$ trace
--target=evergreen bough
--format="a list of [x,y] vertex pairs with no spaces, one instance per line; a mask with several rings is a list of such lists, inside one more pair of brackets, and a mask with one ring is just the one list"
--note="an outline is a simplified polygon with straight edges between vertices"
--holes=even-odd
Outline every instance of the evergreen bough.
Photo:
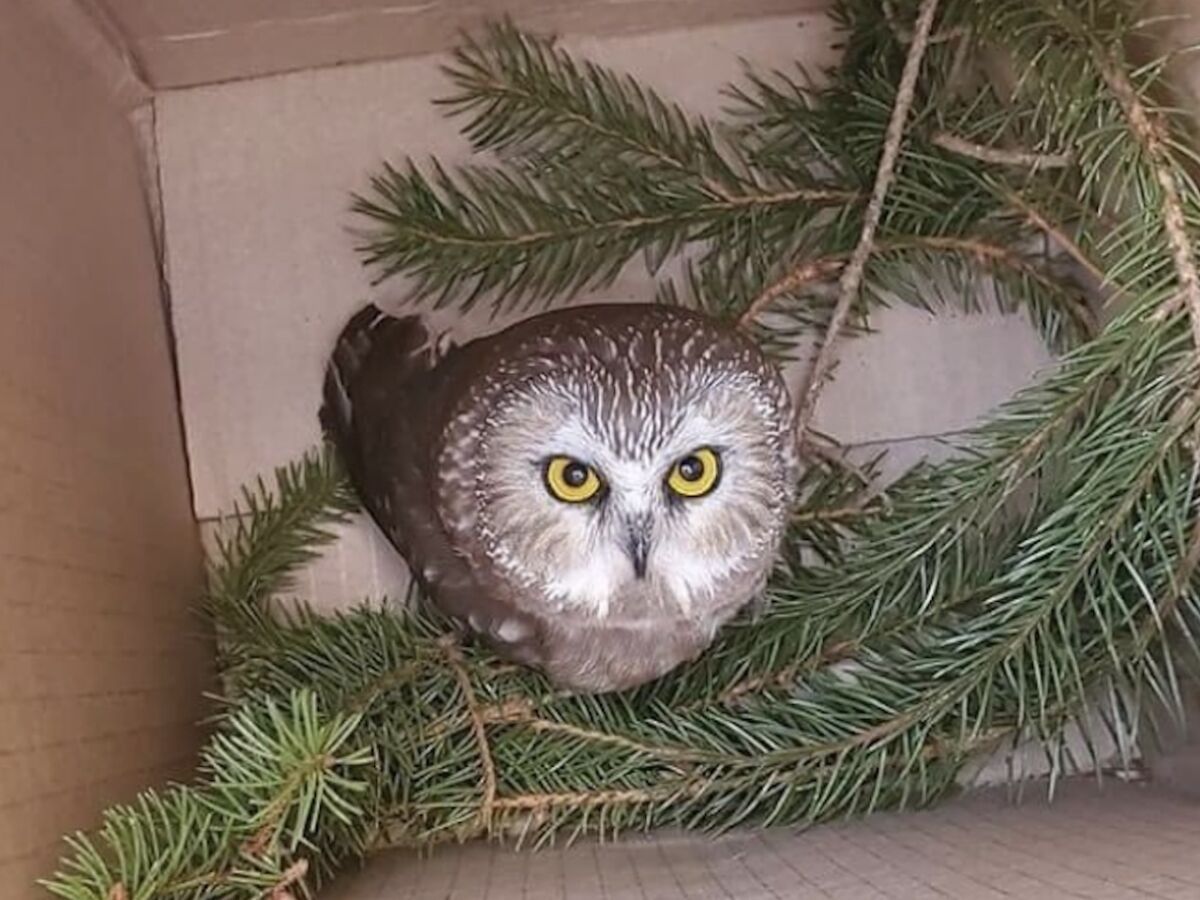
[[[634,692],[596,697],[561,696],[538,674],[495,660],[432,612],[367,607],[328,618],[269,610],[268,602],[356,506],[329,452],[314,453],[247,491],[236,529],[212,562],[210,603],[220,634],[226,702],[197,780],[110,811],[98,836],[78,835],[48,888],[66,899],[291,897],[348,859],[387,845],[419,847],[491,834],[540,840],[668,825],[709,829],[815,821],[938,799],[977,754],[1031,738],[1043,742],[1054,779],[1070,765],[1066,728],[1101,721],[1122,750],[1134,743],[1147,699],[1173,710],[1196,658],[1200,292],[1193,233],[1200,221],[1188,119],[1169,105],[1161,59],[1136,63],[1128,50],[1147,28],[1133,0],[843,1],[834,9],[845,38],[843,59],[819,88],[796,72],[749,73],[730,93],[735,116],[721,125],[692,116],[630,78],[573,58],[552,43],[502,23],[454,53],[448,108],[494,165],[387,167],[355,207],[371,221],[363,251],[380,276],[408,275],[414,298],[464,308],[483,300],[499,311],[551,302],[606,283],[638,255],[656,273],[667,259],[686,258],[682,277],[662,280],[660,300],[697,306],[753,332],[781,352],[811,333],[822,346],[801,401],[810,466],[763,619],[737,621],[698,662]],[[954,460],[912,471],[882,493],[807,427],[840,334],[866,325],[872,307],[895,299],[930,306],[1023,308],[1062,358],[1053,371],[970,435]]]

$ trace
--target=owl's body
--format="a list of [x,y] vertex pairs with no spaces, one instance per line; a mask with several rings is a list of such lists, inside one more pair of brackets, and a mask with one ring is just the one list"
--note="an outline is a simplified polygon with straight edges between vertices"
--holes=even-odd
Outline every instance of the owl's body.
[[503,655],[545,671],[553,681],[572,690],[595,692],[631,687],[661,675],[708,647],[718,628],[761,592],[783,534],[797,473],[790,400],[782,379],[750,339],[697,313],[664,306],[622,304],[570,308],[537,316],[498,333],[439,353],[417,317],[394,318],[368,306],[346,325],[329,368],[321,421],[341,452],[363,502],[438,607],[484,637]]

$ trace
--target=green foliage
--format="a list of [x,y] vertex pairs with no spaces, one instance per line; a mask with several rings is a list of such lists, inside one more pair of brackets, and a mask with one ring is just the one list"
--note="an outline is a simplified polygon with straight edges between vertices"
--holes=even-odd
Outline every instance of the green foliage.
[[[468,307],[485,297],[495,311],[565,298],[607,285],[639,253],[652,273],[673,257],[685,258],[683,276],[662,278],[658,297],[745,322],[780,350],[825,323],[830,309],[826,292],[857,238],[864,197],[883,139],[903,51],[893,40],[874,49],[882,58],[840,71],[830,87],[817,89],[800,76],[749,73],[746,86],[731,88],[734,122],[719,125],[690,114],[629,77],[572,57],[549,41],[501,24],[459,48],[447,70],[456,90],[444,101],[476,148],[500,154],[500,166],[386,168],[354,206],[370,223],[362,250],[380,279],[405,274],[414,298]],[[995,276],[1001,307],[1028,306],[1033,320],[1056,349],[1073,345],[1094,333],[1080,281],[1061,265],[1012,248],[1036,234],[1026,221],[1013,219],[1002,198],[1014,185],[993,167],[928,145],[936,125],[967,125],[972,139],[984,128],[998,142],[1011,136],[997,98],[957,100],[942,86],[922,94],[918,123],[905,154],[877,256],[868,271],[864,301],[981,305],[980,275]],[[806,280],[788,277],[813,262],[819,270]],[[950,277],[949,290],[930,291]]]
[[112,899],[116,885],[129,900],[157,898],[257,898],[315,877],[349,852],[365,847],[363,799],[369,786],[364,777],[374,758],[371,748],[352,745],[359,720],[355,715],[324,713],[312,692],[298,690],[277,698],[261,696],[229,713],[203,755],[199,785],[142,793],[132,805],[110,808],[96,838],[79,834],[67,840],[72,851],[58,874],[44,884],[51,892],[68,900]]
[[745,164],[717,137],[708,121],[691,115],[631,78],[586,61],[578,62],[551,42],[522,32],[506,21],[488,29],[484,44],[467,37],[445,69],[459,92],[443,101],[454,113],[468,118],[462,130],[477,151],[494,150],[511,159],[528,158],[543,163],[575,163],[579,168],[612,167],[626,175],[629,167],[653,170],[654,178],[685,182],[719,200],[751,186],[743,175]]
[[[634,692],[596,697],[561,696],[540,675],[496,660],[434,613],[367,607],[333,617],[268,613],[268,601],[354,506],[331,458],[314,455],[246,494],[247,515],[218,553],[211,587],[231,698],[198,782],[111,812],[98,839],[77,836],[52,889],[71,900],[114,896],[246,897],[301,889],[300,861],[319,874],[346,857],[389,844],[421,847],[486,834],[541,840],[669,825],[718,830],[746,823],[802,823],[938,799],[977,755],[1030,737],[1042,741],[1055,778],[1072,764],[1065,729],[1075,724],[1098,753],[1084,713],[1090,701],[1122,749],[1137,731],[1144,697],[1173,708],[1196,659],[1200,563],[1195,435],[1200,432],[1200,290],[1189,287],[1200,191],[1189,175],[1184,121],[1157,100],[1162,67],[1134,65],[1121,48],[1137,26],[1132,1],[1104,0],[1071,5],[1015,0],[945,0],[937,22],[858,312],[894,297],[924,305],[1021,304],[1064,355],[1053,371],[965,438],[958,457],[912,471],[880,493],[868,475],[814,456],[764,614],[736,621],[700,660]],[[387,170],[359,206],[377,227],[366,249],[382,275],[410,275],[415,298],[501,307],[558,298],[607,281],[639,252],[656,268],[669,256],[689,255],[685,281],[663,285],[663,300],[698,303],[782,346],[828,316],[828,288],[854,244],[905,56],[914,3],[847,0],[837,8],[846,32],[845,60],[819,89],[795,74],[751,74],[732,94],[737,121],[723,128],[688,115],[625,77],[570,58],[552,44],[503,24],[453,57],[451,106],[476,146],[501,156],[492,168]],[[1093,311],[1086,287],[1103,280],[1111,307]],[[979,298],[990,277],[998,296]]]
[[322,547],[336,539],[333,527],[343,523],[359,505],[332,450],[325,448],[275,472],[274,484],[270,488],[262,479],[242,489],[242,503],[225,520],[232,525],[225,534],[217,533],[215,551],[209,566],[208,606],[220,631],[224,670],[236,669],[246,640],[253,643],[274,632],[275,625],[264,600],[286,589],[291,573],[317,555]]

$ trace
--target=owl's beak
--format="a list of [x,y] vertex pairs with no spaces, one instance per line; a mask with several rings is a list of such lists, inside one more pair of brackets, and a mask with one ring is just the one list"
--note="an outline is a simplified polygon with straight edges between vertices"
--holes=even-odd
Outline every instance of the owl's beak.
[[626,551],[632,561],[635,577],[641,579],[645,577],[650,546],[650,524],[648,518],[638,517],[629,521],[627,529]]

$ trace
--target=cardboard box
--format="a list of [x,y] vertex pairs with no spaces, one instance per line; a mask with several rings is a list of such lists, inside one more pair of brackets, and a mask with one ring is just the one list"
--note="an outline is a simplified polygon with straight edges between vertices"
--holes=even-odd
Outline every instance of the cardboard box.
[[[326,353],[347,313],[368,298],[394,304],[404,293],[397,281],[373,290],[353,251],[347,200],[386,157],[465,158],[464,142],[429,103],[444,89],[436,54],[463,28],[505,11],[527,26],[557,30],[589,56],[628,70],[699,112],[719,112],[721,86],[737,74],[742,56],[764,65],[827,62],[835,51],[820,0],[478,0],[409,0],[8,0],[0,9],[0,591],[0,900],[33,897],[32,881],[52,869],[63,832],[93,826],[101,808],[192,770],[213,669],[211,639],[193,610],[201,587],[201,544],[242,483],[315,444],[319,384]],[[901,306],[878,318],[879,335],[849,344],[822,408],[820,427],[863,449],[891,446],[897,468],[931,452],[1031,379],[1049,357],[1023,319],[988,315],[931,317]],[[299,593],[324,609],[403,592],[405,569],[370,529],[360,522],[301,582]],[[604,296],[625,300],[649,295],[647,276],[632,266]],[[472,319],[454,324],[464,334],[496,326]]]

